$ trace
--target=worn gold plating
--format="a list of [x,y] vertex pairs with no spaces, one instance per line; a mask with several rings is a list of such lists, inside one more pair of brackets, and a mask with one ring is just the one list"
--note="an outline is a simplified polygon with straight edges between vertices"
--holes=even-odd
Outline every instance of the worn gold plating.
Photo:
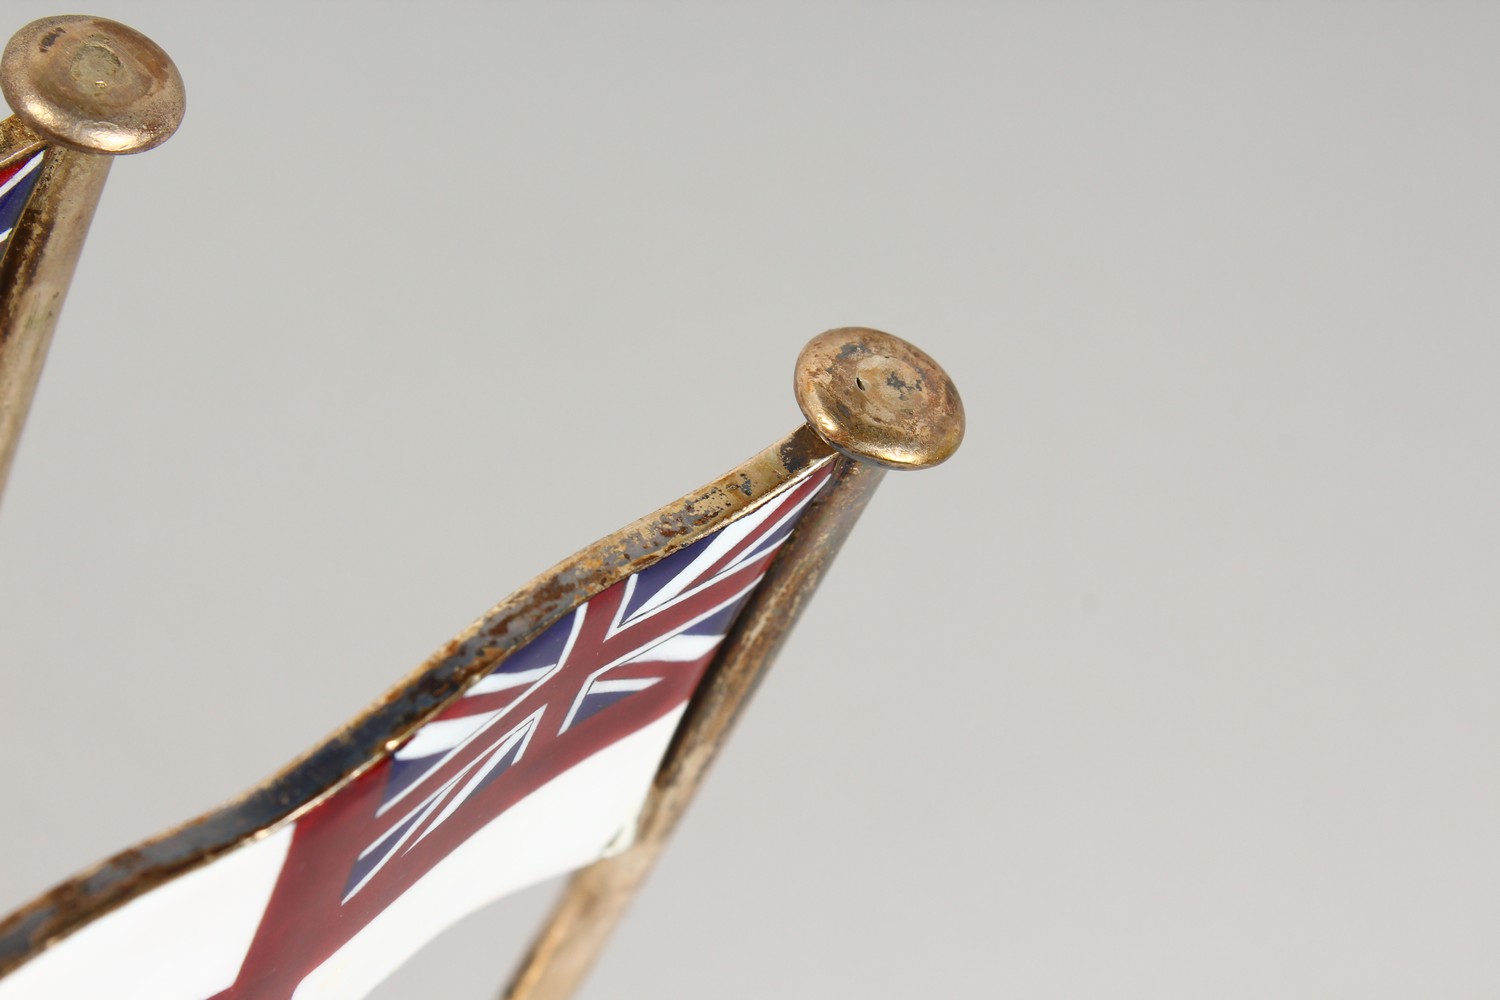
[[899,337],[874,329],[850,327],[827,331],[809,342],[797,360],[795,389],[797,401],[809,423],[825,441],[849,457],[894,469],[918,469],[936,465],[950,457],[963,440],[965,411],[956,388],[942,368],[924,352]]
[[147,37],[126,26],[104,18],[76,15],[51,17],[32,22],[11,38],[0,61],[0,88],[19,118],[48,140],[88,153],[125,154],[151,149],[168,139],[180,124],[185,110],[185,90],[178,70],[166,53]]

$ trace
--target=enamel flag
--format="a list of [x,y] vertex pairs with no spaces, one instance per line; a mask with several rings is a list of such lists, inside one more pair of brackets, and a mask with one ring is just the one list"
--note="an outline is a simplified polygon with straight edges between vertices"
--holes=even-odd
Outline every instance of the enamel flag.
[[28,199],[40,175],[44,153],[38,152],[0,169],[0,256],[3,254]]
[[595,594],[506,658],[369,768],[290,822],[101,916],[0,980],[0,1000],[109,997],[113,1000],[327,1000],[362,997],[443,928],[495,898],[600,859],[629,845],[636,817],[683,711],[729,629],[803,511],[829,477],[829,466],[819,463],[792,480],[750,513]]

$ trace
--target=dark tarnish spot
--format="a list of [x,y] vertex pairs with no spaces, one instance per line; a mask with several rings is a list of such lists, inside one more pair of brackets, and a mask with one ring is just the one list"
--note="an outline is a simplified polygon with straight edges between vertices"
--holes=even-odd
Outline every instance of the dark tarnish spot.
[[837,360],[845,360],[859,355],[872,353],[871,349],[865,345],[856,341],[847,343],[841,348],[837,356]]
[[87,895],[97,894],[106,890],[115,883],[133,877],[144,865],[144,861],[138,849],[129,849],[111,858],[79,884],[80,891]]
[[897,391],[899,399],[903,401],[907,399],[907,391],[919,391],[920,384],[914,387],[905,382],[897,372],[892,371],[888,376],[886,380],[886,384],[893,389]]
[[0,971],[4,971],[31,953],[37,940],[45,936],[46,924],[55,916],[56,910],[51,907],[43,907],[0,929]]
[[780,453],[780,458],[785,469],[790,472],[798,472],[809,464],[811,459],[806,443],[799,436],[795,435],[782,446]]
[[746,497],[752,497],[754,492],[753,483],[750,476],[741,472],[740,477],[741,481],[738,486],[739,491]]
[[66,33],[65,28],[57,27],[48,32],[40,41],[39,50],[44,53],[48,51],[56,42],[60,37]]

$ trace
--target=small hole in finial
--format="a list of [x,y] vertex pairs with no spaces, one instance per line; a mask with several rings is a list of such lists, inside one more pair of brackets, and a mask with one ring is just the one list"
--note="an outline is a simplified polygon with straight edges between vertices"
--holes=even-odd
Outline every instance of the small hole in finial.
[[861,391],[865,391],[867,387],[866,384],[862,378],[857,376],[855,380],[857,388]]

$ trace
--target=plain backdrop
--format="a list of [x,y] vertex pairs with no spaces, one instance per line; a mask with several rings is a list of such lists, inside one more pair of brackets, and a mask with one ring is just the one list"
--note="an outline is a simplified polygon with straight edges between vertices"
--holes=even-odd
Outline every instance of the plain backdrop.
[[[258,781],[354,713],[490,604],[564,555],[728,469],[797,424],[791,365],[804,340],[829,326],[874,325],[910,338],[944,364],[965,396],[970,436],[948,466],[887,481],[582,995],[586,998],[1456,998],[1500,995],[1500,525],[1500,7],[1487,3],[204,4],[98,0],[90,11],[135,25],[173,54],[188,84],[189,116],[170,144],[114,166],[0,513],[1,909]],[[497,905],[440,938],[376,996],[490,999],[550,901],[552,885]],[[6,0],[0,35],[57,8],[37,0]]]

